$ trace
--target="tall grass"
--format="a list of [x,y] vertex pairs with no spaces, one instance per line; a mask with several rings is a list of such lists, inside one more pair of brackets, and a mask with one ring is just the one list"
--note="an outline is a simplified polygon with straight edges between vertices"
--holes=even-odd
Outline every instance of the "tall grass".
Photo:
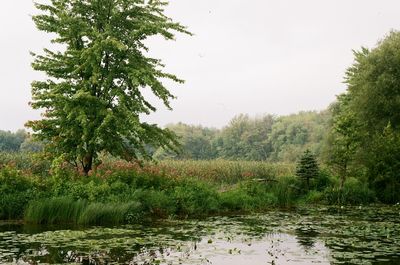
[[[88,225],[120,224],[132,221],[136,221],[137,217],[136,215],[140,210],[140,204],[136,202],[120,203],[89,203],[83,200],[77,200],[67,197],[58,197],[45,200],[40,200],[30,203],[25,213],[24,221],[37,224],[59,224],[64,223]],[[135,216],[136,220],[130,220]]]
[[295,166],[291,164],[279,163],[272,163],[257,161],[238,161],[218,160],[200,161],[190,160],[182,161],[173,160],[169,161],[163,161],[159,162],[159,166],[164,170],[166,174],[174,174],[185,177],[194,177],[201,180],[224,183],[236,183],[243,180],[256,179],[270,179],[281,176],[290,175],[294,172]]
[[113,225],[125,223],[131,220],[127,219],[132,215],[137,213],[139,209],[139,204],[134,202],[129,202],[127,203],[93,203],[88,205],[77,220],[78,224],[89,225],[96,225],[113,224]]
[[31,202],[26,210],[24,217],[25,221],[30,223],[43,224],[70,223],[77,223],[77,221],[87,207],[87,202],[83,200],[76,201],[71,198],[67,197],[57,197],[55,198],[45,199]]
[[97,169],[97,175],[107,177],[117,170],[134,171],[140,174],[151,174],[176,179],[184,179],[189,177],[209,182],[214,182],[232,184],[245,180],[256,179],[269,179],[282,176],[293,175],[295,170],[295,165],[287,163],[274,163],[259,161],[240,161],[218,160],[163,160],[156,163],[145,163],[142,165],[111,159],[105,159],[102,164]]

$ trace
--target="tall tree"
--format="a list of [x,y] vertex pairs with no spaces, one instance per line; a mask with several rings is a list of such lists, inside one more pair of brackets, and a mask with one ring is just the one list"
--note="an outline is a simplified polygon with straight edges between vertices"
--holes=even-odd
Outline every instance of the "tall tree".
[[127,159],[142,157],[151,158],[145,148],[149,145],[173,148],[175,140],[174,134],[168,130],[141,121],[138,115],[151,113],[157,109],[142,95],[143,90],[149,90],[169,108],[173,96],[162,83],[163,78],[179,82],[184,82],[174,75],[164,72],[162,61],[147,56],[148,49],[144,42],[149,36],[160,35],[169,40],[174,40],[174,32],[189,33],[184,27],[168,18],[163,13],[166,2],[159,0],[52,0],[44,3],[35,3],[36,8],[42,12],[32,18],[39,30],[51,33],[56,37],[51,41],[62,45],[59,51],[44,50],[42,55],[33,54],[35,59],[32,65],[35,70],[45,72],[49,78],[43,81],[34,81],[32,85],[33,109],[45,109],[43,119],[27,123],[41,140],[47,140],[51,152],[58,156],[62,155],[70,162],[81,168],[86,175],[97,161],[99,152],[103,151]]
[[400,147],[399,137],[400,133],[400,32],[393,31],[389,34],[372,49],[363,48],[359,51],[354,52],[355,60],[352,66],[348,68],[345,78],[348,88],[345,94],[338,99],[342,102],[342,107],[337,114],[336,127],[332,128],[337,131],[336,146],[341,152],[345,159],[356,160],[357,164],[363,167],[370,184],[376,191],[381,200],[387,202],[396,202],[395,198],[399,198],[397,191],[400,186],[400,178],[398,172],[400,157],[396,154]]
[[359,131],[360,126],[359,121],[356,119],[355,114],[350,108],[350,101],[351,99],[348,94],[343,94],[338,96],[338,100],[329,107],[332,113],[331,126],[327,139],[327,143],[325,152],[327,161],[334,169],[338,173],[340,180],[340,188],[342,189],[346,180],[351,167],[355,159],[355,157],[360,141]]

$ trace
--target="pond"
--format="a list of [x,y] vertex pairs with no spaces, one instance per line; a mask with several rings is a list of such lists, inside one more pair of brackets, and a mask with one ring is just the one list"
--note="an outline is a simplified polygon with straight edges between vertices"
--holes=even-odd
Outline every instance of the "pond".
[[263,214],[235,216],[212,217],[201,220],[167,220],[147,225],[129,225],[114,227],[72,227],[34,226],[18,223],[0,223],[0,264],[161,264],[215,264],[219,265],[254,264],[400,264],[400,206],[376,206],[374,207],[326,207],[299,209],[292,211],[271,211]]

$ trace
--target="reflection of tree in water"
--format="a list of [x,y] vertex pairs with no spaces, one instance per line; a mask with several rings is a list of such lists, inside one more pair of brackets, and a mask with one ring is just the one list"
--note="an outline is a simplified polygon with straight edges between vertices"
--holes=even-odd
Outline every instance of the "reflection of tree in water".
[[305,225],[305,226],[298,227],[295,231],[296,238],[299,244],[304,247],[305,251],[310,250],[314,247],[316,240],[316,238],[319,234],[316,230],[309,225]]

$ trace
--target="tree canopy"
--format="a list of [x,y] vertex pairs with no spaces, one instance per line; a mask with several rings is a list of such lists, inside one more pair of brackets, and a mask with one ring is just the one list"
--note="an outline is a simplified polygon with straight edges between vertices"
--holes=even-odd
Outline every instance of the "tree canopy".
[[34,54],[33,69],[44,73],[48,76],[47,80],[32,82],[33,109],[45,109],[43,119],[26,123],[39,138],[48,142],[47,150],[56,156],[62,156],[68,161],[81,168],[87,174],[97,161],[99,152],[105,152],[125,159],[150,158],[147,146],[174,148],[175,140],[174,134],[169,130],[141,121],[140,115],[151,113],[157,109],[143,96],[143,90],[149,90],[170,109],[170,101],[174,97],[163,84],[164,78],[179,82],[184,82],[174,75],[163,71],[164,66],[160,60],[148,56],[145,41],[149,36],[161,35],[167,40],[174,40],[174,32],[190,34],[182,25],[174,22],[163,14],[165,2],[157,0],[146,1],[142,0],[52,0],[48,3],[35,3],[36,7],[41,13],[32,17],[39,30],[51,33],[55,36],[52,42],[61,45],[60,50],[44,49],[43,54]]
[[348,88],[345,94],[339,96],[336,111],[333,112],[332,135],[332,154],[331,161],[339,165],[347,171],[348,166],[357,167],[359,172],[365,172],[371,186],[375,188],[380,199],[385,202],[395,202],[400,200],[400,196],[397,191],[400,187],[400,179],[399,170],[400,158],[398,154],[400,149],[400,33],[393,31],[373,49],[363,48],[359,51],[354,52],[355,61],[352,66],[348,68],[345,78]]

